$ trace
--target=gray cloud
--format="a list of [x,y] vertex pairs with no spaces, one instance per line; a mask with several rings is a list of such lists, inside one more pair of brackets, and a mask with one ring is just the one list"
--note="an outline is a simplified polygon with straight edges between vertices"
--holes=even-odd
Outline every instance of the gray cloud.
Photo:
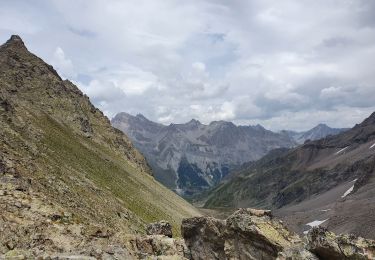
[[240,1],[210,0],[204,1],[192,0],[183,2],[175,0],[158,1],[76,0],[58,1],[37,0],[33,1],[0,1],[0,39],[3,43],[12,34],[20,34],[31,50],[55,67],[63,77],[71,79],[110,117],[119,112],[142,113],[154,120],[165,123],[189,121],[193,117],[205,122],[213,120],[230,120],[243,124],[263,124],[270,129],[306,129],[321,122],[338,127],[350,126],[364,119],[375,107],[373,100],[375,93],[375,5],[373,1],[309,0],[262,0]]

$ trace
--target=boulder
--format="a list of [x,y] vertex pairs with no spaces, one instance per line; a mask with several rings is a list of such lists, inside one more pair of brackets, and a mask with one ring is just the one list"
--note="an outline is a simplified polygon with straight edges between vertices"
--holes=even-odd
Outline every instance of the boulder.
[[168,237],[172,237],[172,227],[169,222],[163,221],[158,221],[160,222],[151,223],[147,226],[146,231],[147,235],[163,235]]
[[[197,217],[183,220],[182,225],[182,235],[193,259],[278,259],[317,259],[309,252],[303,249],[302,241],[297,235],[293,234],[286,229],[281,222],[273,219],[270,211],[257,210],[253,209],[239,209],[224,221],[208,217]],[[289,258],[293,255],[301,257]]]
[[182,222],[181,231],[182,235],[185,240],[186,245],[190,251],[191,259],[197,260],[214,259],[225,259],[224,245],[225,241],[224,237],[225,225],[225,221],[216,219],[211,217],[193,217],[195,218],[184,219]]
[[336,235],[325,228],[317,227],[310,231],[307,236],[307,249],[317,255],[319,258],[323,260],[327,259],[331,260],[352,259],[375,259],[375,241],[353,236],[354,235]]
[[134,235],[129,235],[126,239],[126,246],[134,256],[138,259],[173,259],[184,260],[191,259],[185,243],[183,239],[170,238],[163,235],[148,235],[144,236]]
[[270,212],[251,209],[239,209],[226,220],[225,241],[225,254],[228,259],[276,259],[279,254],[285,250],[301,243],[299,237],[293,234],[286,229],[280,221],[273,220]]

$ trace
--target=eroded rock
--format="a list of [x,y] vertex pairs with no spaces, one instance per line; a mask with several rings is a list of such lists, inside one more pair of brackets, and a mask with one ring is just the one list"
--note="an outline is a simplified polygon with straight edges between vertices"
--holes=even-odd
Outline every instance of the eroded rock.
[[168,237],[172,237],[172,226],[166,221],[161,221],[153,223],[152,223],[147,226],[146,231],[148,235],[163,235]]
[[186,244],[190,251],[191,257],[193,259],[225,259],[224,245],[225,241],[224,237],[225,225],[225,221],[224,221],[209,217],[193,217],[195,218],[184,219],[182,223],[181,230],[183,236]]
[[186,245],[190,251],[191,259],[260,259],[272,259],[287,260],[285,259],[300,260],[304,259],[315,260],[319,259],[314,254],[306,250],[301,239],[296,235],[288,231],[281,222],[272,218],[271,212],[267,210],[245,209],[240,209],[225,220],[220,220],[209,217],[198,217],[186,219],[182,222],[182,234],[185,240]]
[[252,209],[240,209],[229,217],[226,222],[225,241],[225,252],[227,257],[233,259],[240,259],[247,255],[251,259],[275,259],[279,253],[293,246],[301,241],[298,237],[287,230],[280,221],[273,220],[269,211],[259,211]]
[[320,227],[315,228],[308,233],[307,240],[307,249],[312,252],[316,254],[320,259],[334,260],[347,259],[375,259],[375,241],[353,236],[354,235],[336,235],[324,228]]

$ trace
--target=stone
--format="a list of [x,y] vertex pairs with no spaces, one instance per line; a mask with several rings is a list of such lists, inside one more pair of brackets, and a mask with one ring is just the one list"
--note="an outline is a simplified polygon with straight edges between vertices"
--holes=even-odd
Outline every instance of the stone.
[[169,222],[164,221],[160,221],[158,222],[152,223],[148,225],[146,229],[146,233],[149,235],[163,235],[168,237],[172,237],[172,227]]
[[316,227],[309,232],[307,236],[307,249],[317,255],[321,259],[333,260],[348,259],[375,259],[375,241],[353,236],[354,235],[336,235],[325,228],[321,227]]
[[227,258],[232,259],[241,259],[246,256],[255,259],[275,259],[279,253],[290,247],[294,246],[295,243],[300,242],[297,236],[291,233],[278,221],[272,220],[270,212],[266,211],[260,211],[252,209],[239,209],[226,220],[225,243],[225,253]]
[[182,220],[181,232],[187,246],[189,250],[192,259],[225,259],[224,244],[225,240],[224,237],[225,225],[225,221],[209,217],[196,217],[192,218]]
[[266,260],[270,259],[289,260],[317,260],[318,258],[311,252],[305,249],[303,242],[296,234],[289,232],[281,222],[273,219],[270,211],[251,209],[239,209],[225,220],[220,220],[209,217],[197,217],[183,220],[181,230],[190,254],[190,258],[194,260],[213,259],[262,259]]

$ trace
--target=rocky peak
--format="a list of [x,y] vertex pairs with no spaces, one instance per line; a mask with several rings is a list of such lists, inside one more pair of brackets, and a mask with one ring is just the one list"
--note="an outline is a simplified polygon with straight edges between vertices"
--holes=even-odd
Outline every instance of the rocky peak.
[[195,119],[191,119],[187,124],[192,125],[199,125],[202,123],[200,121]]
[[223,128],[227,127],[233,128],[237,127],[231,122],[221,120],[219,121],[214,121],[209,124],[209,126],[212,126],[216,128]]
[[260,131],[266,131],[266,130],[262,125],[258,124],[253,127],[253,128]]
[[362,126],[362,127],[366,126],[373,125],[375,126],[375,112],[373,112],[369,117],[364,120],[361,124],[357,125],[358,126]]
[[139,114],[136,115],[137,118],[144,121],[149,121],[144,115],[139,113]]
[[12,35],[10,38],[2,47],[9,48],[16,50],[16,49],[21,50],[27,50],[27,49],[23,41],[20,36],[16,35]]
[[325,128],[330,128],[326,125],[327,124],[321,123],[319,124],[315,127],[313,128],[319,128],[317,129],[322,128],[324,129]]

